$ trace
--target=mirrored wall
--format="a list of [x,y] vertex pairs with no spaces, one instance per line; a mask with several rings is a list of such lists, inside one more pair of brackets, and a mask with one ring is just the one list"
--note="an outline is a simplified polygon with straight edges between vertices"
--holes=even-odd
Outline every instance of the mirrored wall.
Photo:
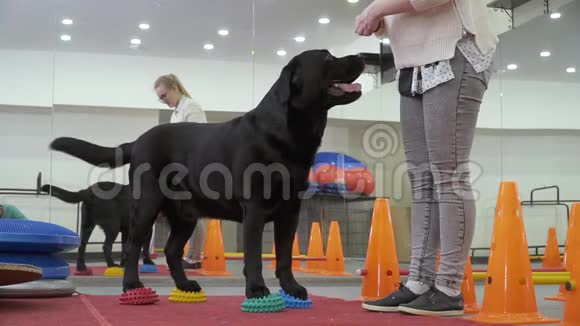
[[[217,122],[228,121],[256,107],[272,87],[289,61],[304,50],[326,49],[336,56],[360,54],[366,63],[364,72],[357,80],[364,94],[358,101],[331,109],[319,152],[346,154],[366,169],[372,181],[355,196],[320,193],[304,202],[298,233],[301,252],[306,252],[312,222],[319,221],[326,238],[330,221],[338,219],[346,257],[365,257],[374,198],[389,197],[400,261],[407,261],[410,254],[410,215],[412,199],[402,138],[400,103],[394,60],[388,37],[356,35],[355,19],[372,1],[365,0],[272,1],[268,0],[164,1],[46,1],[39,5],[26,1],[8,0],[0,2],[0,84],[0,112],[2,149],[0,153],[0,204],[16,206],[30,219],[56,223],[80,232],[80,206],[40,191],[40,186],[50,184],[74,193],[104,180],[126,185],[128,168],[106,169],[93,166],[65,154],[48,150],[54,138],[68,135],[107,147],[134,140],[151,127],[180,120],[175,109],[186,92],[203,115],[191,118]],[[505,1],[486,1],[489,15],[500,40],[479,112],[469,163],[478,219],[474,241],[475,255],[487,255],[499,185],[502,180],[517,181],[522,201],[528,201],[534,187],[558,186],[536,192],[533,199],[548,201],[534,206],[523,203],[530,245],[544,245],[548,227],[555,226],[562,244],[566,232],[567,206],[554,203],[557,188],[563,201],[580,197],[577,185],[579,173],[577,146],[580,140],[576,119],[580,49],[574,37],[580,30],[578,1],[558,1],[546,8],[545,1],[527,1],[515,8],[505,7]],[[226,251],[241,251],[241,236],[238,224],[223,223]],[[156,227],[156,247],[162,247],[168,230],[161,217]],[[96,227],[88,251],[99,252],[105,235]],[[155,82],[160,79],[165,82],[178,80],[183,87],[178,94]],[[263,251],[271,251],[272,234],[265,234]],[[338,173],[333,180],[345,184],[350,176]]]

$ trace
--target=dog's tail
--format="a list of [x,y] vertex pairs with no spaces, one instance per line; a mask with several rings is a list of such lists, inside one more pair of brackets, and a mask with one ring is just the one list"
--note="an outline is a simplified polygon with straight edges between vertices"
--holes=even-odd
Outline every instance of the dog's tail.
[[85,189],[77,192],[73,192],[48,184],[46,184],[41,187],[42,191],[46,193],[50,193],[50,195],[55,197],[65,202],[73,204],[88,200],[90,196],[90,192]]
[[133,145],[133,142],[120,144],[118,147],[104,147],[89,142],[74,138],[68,137],[60,137],[51,142],[50,147],[51,149],[65,153],[78,158],[90,164],[97,166],[105,165],[112,168],[124,165],[130,162]]

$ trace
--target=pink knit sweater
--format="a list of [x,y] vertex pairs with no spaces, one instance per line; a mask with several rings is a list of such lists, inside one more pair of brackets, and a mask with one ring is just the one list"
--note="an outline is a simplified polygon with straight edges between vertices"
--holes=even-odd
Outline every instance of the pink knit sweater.
[[498,37],[492,26],[484,0],[409,0],[416,11],[386,16],[384,26],[375,35],[389,37],[397,69],[425,65],[437,61],[451,59],[454,55],[457,42],[462,38],[464,31],[475,35],[475,42],[482,53],[486,54],[493,50],[498,42]]

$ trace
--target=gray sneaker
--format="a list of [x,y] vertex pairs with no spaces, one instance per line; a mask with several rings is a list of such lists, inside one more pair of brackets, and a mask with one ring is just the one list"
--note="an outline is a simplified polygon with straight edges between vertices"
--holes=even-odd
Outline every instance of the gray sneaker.
[[399,289],[388,295],[382,298],[376,300],[363,302],[362,307],[367,310],[371,311],[382,312],[398,312],[398,308],[400,304],[408,303],[420,297],[414,293],[406,287],[401,283]]
[[398,307],[398,311],[404,313],[416,315],[445,317],[452,316],[460,316],[464,314],[464,303],[462,294],[455,297],[451,297],[440,291],[433,286],[429,291],[419,297],[410,303],[402,304]]

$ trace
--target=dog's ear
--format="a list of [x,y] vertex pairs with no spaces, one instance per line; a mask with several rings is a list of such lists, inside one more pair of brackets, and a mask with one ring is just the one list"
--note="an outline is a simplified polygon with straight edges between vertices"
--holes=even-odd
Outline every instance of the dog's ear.
[[287,104],[290,100],[292,95],[296,90],[296,86],[300,84],[300,75],[298,72],[299,66],[296,60],[293,59],[284,67],[280,75],[275,92],[279,100],[283,104]]

